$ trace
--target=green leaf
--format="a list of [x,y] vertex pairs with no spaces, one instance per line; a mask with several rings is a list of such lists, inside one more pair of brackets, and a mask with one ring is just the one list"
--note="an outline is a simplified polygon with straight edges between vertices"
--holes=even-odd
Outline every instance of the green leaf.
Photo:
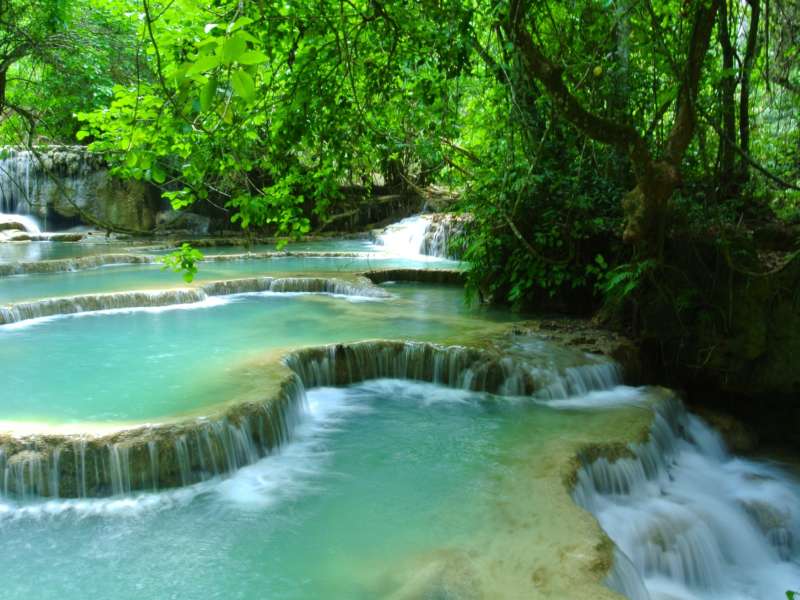
[[222,49],[222,57],[223,63],[227,65],[237,60],[244,54],[247,49],[247,43],[242,35],[238,33],[225,40]]
[[163,184],[166,179],[166,174],[164,170],[160,165],[157,164],[152,167],[151,173],[152,179],[155,183],[159,184]]
[[263,52],[255,50],[251,51],[247,51],[238,58],[238,62],[243,65],[249,65],[260,64],[266,62],[268,58]]
[[76,139],[80,141],[91,135],[89,131],[83,130],[79,130],[76,134]]
[[211,54],[213,55],[205,55],[198,58],[186,72],[186,77],[190,77],[207,71],[217,67],[219,64],[219,56]]
[[228,26],[228,32],[233,32],[240,28],[253,23],[253,19],[248,17],[242,16]]
[[202,88],[200,96],[200,104],[202,112],[210,109],[213,104],[213,101],[216,94],[217,84],[217,78],[213,75]]
[[246,72],[242,70],[237,70],[232,73],[231,77],[231,81],[234,91],[247,102],[251,102],[255,96],[255,84],[253,78]]

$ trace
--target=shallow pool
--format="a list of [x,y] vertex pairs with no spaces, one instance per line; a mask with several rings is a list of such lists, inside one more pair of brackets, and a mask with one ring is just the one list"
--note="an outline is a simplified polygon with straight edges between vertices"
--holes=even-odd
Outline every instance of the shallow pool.
[[460,288],[409,284],[385,285],[394,297],[384,300],[289,294],[255,294],[211,299],[208,303],[155,309],[120,311],[58,317],[0,327],[0,361],[5,375],[0,417],[2,421],[37,421],[53,423],[104,422],[153,419],[257,395],[262,379],[271,375],[258,367],[260,358],[275,351],[305,346],[375,338],[438,340],[479,330],[488,324],[517,318],[502,311],[466,306]]
[[[141,264],[137,265],[114,265],[79,271],[0,277],[0,305],[51,297],[143,289],[161,289],[186,286],[180,275],[163,269],[161,264]],[[458,267],[459,263],[443,259],[427,259],[416,260],[375,255],[368,257],[309,257],[297,256],[277,257],[264,260],[244,260],[200,263],[195,282],[268,275],[326,274],[333,277],[342,274],[363,272],[368,270],[394,268],[425,268],[430,269]]]
[[[306,414],[291,443],[279,453],[241,470],[228,480],[214,480],[180,491],[113,499],[17,504],[0,502],[0,569],[4,599],[71,600],[81,598],[264,599],[485,598],[530,598],[540,584],[530,578],[538,565],[542,575],[562,563],[554,530],[560,527],[549,503],[554,484],[547,463],[560,443],[611,421],[607,413],[558,412],[529,401],[515,401],[427,384],[378,379],[345,389],[323,388],[309,392]],[[538,471],[529,471],[537,454],[548,458]]]

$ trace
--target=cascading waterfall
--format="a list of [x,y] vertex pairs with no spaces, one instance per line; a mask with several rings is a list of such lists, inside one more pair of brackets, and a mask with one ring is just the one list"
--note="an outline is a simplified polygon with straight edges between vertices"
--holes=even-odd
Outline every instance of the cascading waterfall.
[[67,146],[52,146],[37,152],[6,147],[0,150],[0,212],[27,215],[37,215],[46,219],[49,202],[57,195],[58,183],[54,178],[73,189],[80,190],[87,175],[99,169],[99,160],[85,152],[83,148]]
[[[0,277],[18,275],[71,272],[96,268],[113,265],[148,264],[156,263],[160,257],[154,255],[132,254],[102,254],[72,258],[53,259],[38,261],[26,261],[0,264]],[[208,255],[203,258],[203,262],[231,262],[255,260],[268,260],[278,258],[347,258],[368,259],[374,257],[372,253],[355,252],[275,251],[265,252],[238,254]],[[47,234],[48,238],[55,241],[62,237],[76,234]]]
[[97,497],[184,486],[231,473],[258,460],[288,440],[295,425],[305,412],[305,389],[312,387],[349,384],[375,378],[396,378],[435,382],[458,388],[517,396],[529,394],[539,385],[532,366],[486,351],[456,346],[446,347],[427,343],[375,341],[306,349],[292,353],[285,360],[287,374],[276,397],[235,406],[219,418],[204,419],[176,425],[171,424],[147,426],[102,437],[44,435],[22,438],[0,437],[0,472],[2,476],[2,494],[25,498],[40,497]]
[[0,158],[0,213],[25,215],[30,214],[34,206],[34,201],[32,190],[31,174],[33,157],[30,151],[21,151],[11,148],[2,148],[2,158]]
[[0,305],[0,325],[53,316],[141,307],[160,307],[203,302],[209,296],[201,289],[178,289],[148,292],[121,292],[46,299],[37,301],[19,303],[4,307]]
[[573,499],[581,506],[594,514],[617,547],[617,560],[608,581],[609,586],[635,600],[714,598],[760,599],[785,597],[785,591],[800,586],[800,487],[777,468],[729,455],[718,435],[698,418],[687,413],[679,401],[672,400],[657,407],[649,442],[630,447],[629,455],[587,461],[579,471]]
[[111,439],[49,435],[19,439],[0,437],[0,493],[25,500],[40,497],[86,498],[123,495],[136,491],[151,491],[189,485],[231,473],[256,461],[287,441],[303,409],[305,402],[305,390],[296,375],[290,375],[283,383],[277,397],[263,402],[255,402],[228,412],[222,418],[196,421],[180,425],[149,426],[112,435]]
[[430,226],[431,221],[428,215],[417,215],[402,220],[387,227],[377,238],[377,243],[384,248],[387,253],[398,256],[409,257],[416,257],[422,254],[422,248],[425,240],[425,236]]
[[102,254],[73,258],[54,259],[39,261],[25,261],[0,264],[0,277],[19,275],[71,272],[111,265],[150,264],[157,260],[154,256],[130,254]]
[[433,215],[420,252],[426,255],[457,260],[461,259],[465,250],[465,246],[456,244],[457,237],[463,233],[468,217],[445,213]]
[[492,353],[467,347],[453,346],[446,347],[420,342],[404,342],[379,341],[348,344],[336,344],[321,348],[314,348],[293,353],[286,360],[289,367],[298,374],[306,387],[341,386],[372,379],[395,378],[436,383],[455,388],[515,396],[528,394],[539,385],[533,370],[528,364],[500,357]]
[[[626,447],[596,448],[581,455],[572,496],[577,504],[595,515],[616,546],[614,566],[607,579],[608,586],[635,600],[677,598],[779,598],[800,581],[800,489],[776,468],[731,456],[715,433],[672,397],[657,403],[648,441]],[[619,369],[615,364],[593,362],[561,370],[486,350],[412,342],[372,341],[304,349],[286,357],[287,374],[276,397],[233,407],[220,418],[144,427],[98,438],[51,435],[18,439],[0,438],[1,493],[19,498],[116,496],[189,485],[227,475],[262,458],[287,441],[305,413],[305,389],[317,386],[339,386],[377,378],[403,378],[504,395],[527,396],[556,408],[596,408],[606,406],[601,400],[587,403],[584,399],[612,393],[623,399]]]
[[413,216],[402,220],[387,227],[377,238],[378,244],[384,247],[389,254],[406,257],[432,256],[442,258],[459,259],[461,253],[451,248],[453,238],[463,230],[464,224],[464,218],[449,214],[427,214]]
[[41,234],[40,228],[36,220],[32,216],[17,214],[7,214],[0,211],[0,232],[13,233],[19,231],[36,236]]
[[337,279],[296,277],[283,278],[259,277],[212,282],[194,288],[148,291],[134,291],[52,298],[0,307],[0,325],[53,316],[113,310],[163,307],[205,303],[212,297],[266,292],[283,293],[313,293],[372,298],[388,298],[389,294],[366,279],[361,279],[351,282]]

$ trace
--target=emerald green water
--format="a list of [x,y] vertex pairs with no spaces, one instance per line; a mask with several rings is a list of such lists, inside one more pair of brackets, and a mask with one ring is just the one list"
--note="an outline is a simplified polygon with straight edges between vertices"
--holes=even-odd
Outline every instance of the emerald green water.
[[[328,240],[296,241],[290,242],[280,248],[284,251],[308,251],[327,252],[331,251],[342,252],[380,252],[383,248],[368,239],[332,239]],[[205,255],[211,255],[234,254],[250,252],[266,252],[279,250],[277,244],[254,244],[250,246],[214,246],[197,248]],[[170,250],[161,250],[162,254]]]
[[[637,447],[634,462],[598,463],[578,477],[576,497],[596,517],[628,559],[614,565],[612,582],[632,598],[747,599],[775,598],[797,581],[798,485],[777,470],[728,455],[714,432],[695,417],[682,413],[652,420],[652,403],[668,402],[669,391],[618,386],[594,366],[564,371],[564,378],[532,398],[507,398],[410,381],[373,380],[345,388],[310,389],[288,442],[270,456],[195,485],[153,493],[131,493],[112,480],[116,469],[128,469],[126,440],[103,448],[93,470],[112,473],[108,499],[45,500],[5,484],[34,469],[44,454],[30,442],[1,445],[4,491],[0,498],[0,599],[73,600],[88,598],[415,600],[611,598],[599,584],[610,561],[597,521],[576,507],[570,496],[577,453],[589,445],[608,443],[617,448],[654,426],[659,444]],[[296,347],[379,338],[478,343],[521,315],[464,305],[462,291],[454,287],[388,283],[389,299],[265,293],[218,297],[192,305],[99,312],[31,320],[0,327],[0,421],[6,430],[31,431],[49,423],[72,429],[212,414],[218,404],[273,397],[276,360]],[[0,278],[0,304],[63,295],[183,286],[179,278],[152,265],[135,265],[47,275]],[[345,274],[386,267],[454,268],[458,263],[383,253],[367,258],[298,257],[203,264],[197,281],[264,275]],[[541,375],[586,362],[586,357],[532,337],[517,338],[506,352],[541,366]],[[77,441],[47,450],[47,477],[64,477],[83,460]],[[94,252],[95,248],[63,245],[29,247],[40,259]],[[149,448],[152,467],[164,444],[186,449],[185,440],[167,435]],[[364,250],[368,242],[352,240],[329,248]],[[659,470],[651,479],[641,467],[645,460]],[[560,397],[573,377],[568,399]],[[618,494],[622,480],[631,490]]]
[[[0,496],[0,598],[72,600],[87,598],[339,599],[343,600],[500,597],[526,598],[535,565],[560,569],[559,550],[551,550],[557,519],[541,520],[540,511],[551,515],[567,506],[562,477],[551,468],[530,474],[530,455],[572,457],[572,441],[618,425],[614,412],[559,412],[528,399],[512,400],[409,381],[377,380],[341,389],[310,389],[299,425],[281,450],[224,478],[162,492],[77,500],[16,500]],[[376,338],[425,340],[449,343],[479,339],[521,315],[465,305],[463,291],[456,287],[401,283],[383,285],[392,298],[376,300],[304,294],[249,294],[214,298],[199,304],[152,309],[122,310],[41,319],[0,327],[0,362],[4,373],[0,420],[7,426],[31,423],[73,426],[156,421],[183,415],[208,414],[214,405],[269,396],[277,358],[298,347]],[[0,304],[55,296],[184,286],[179,277],[153,264],[0,278]],[[369,258],[287,258],[202,264],[197,281],[264,275],[346,274],[381,268],[454,268],[453,261],[381,255]],[[508,553],[525,558],[525,569],[507,568]]]
[[[142,252],[150,254],[165,254],[174,250],[174,248],[162,248],[144,243],[136,245],[120,241],[106,241],[101,239],[96,241],[68,242],[59,242],[41,241],[0,243],[0,264],[19,261],[32,261],[82,257],[100,254],[126,252]],[[308,251],[371,252],[382,251],[381,247],[368,239],[333,239],[289,243],[281,249],[288,251]],[[273,251],[277,250],[277,244],[256,244],[248,247],[242,246],[220,246],[200,248],[204,255],[215,255]]]
[[257,392],[259,379],[269,375],[252,365],[267,353],[304,346],[373,338],[437,340],[478,330],[489,323],[512,319],[506,312],[466,307],[461,289],[407,284],[385,286],[396,297],[376,302],[317,295],[256,294],[221,299],[188,308],[152,309],[60,317],[24,325],[0,327],[0,361],[4,374],[3,400],[0,404],[0,420],[75,423],[83,421],[106,422],[152,419],[192,411]]
[[[0,304],[60,296],[111,292],[138,289],[159,289],[186,286],[180,276],[155,264],[137,265],[114,265],[80,271],[60,273],[24,275],[0,278]],[[201,263],[195,282],[266,275],[313,275],[324,273],[333,276],[376,269],[393,268],[454,268],[458,263],[446,260],[419,261],[408,259],[377,256],[373,258],[334,257],[280,257],[263,260],[250,260]]]
[[[504,539],[506,530],[534,517],[550,492],[551,480],[520,472],[520,453],[544,452],[550,443],[609,416],[558,412],[527,402],[517,402],[425,384],[380,379],[346,389],[322,388],[309,393],[308,411],[294,439],[282,452],[241,470],[228,480],[208,482],[180,491],[113,499],[16,504],[0,500],[0,569],[4,600],[143,599],[300,599],[365,600],[379,598],[526,598],[533,589],[528,568],[514,567],[511,581],[501,575],[511,559],[520,566],[530,557],[518,554],[519,546],[504,546],[504,553],[496,553],[490,542]],[[524,531],[531,558],[544,550],[544,565],[557,566],[562,559],[547,549],[548,520]],[[514,483],[525,477],[524,497]],[[516,507],[513,517],[505,508],[510,502]]]
[[65,242],[33,242],[14,242],[0,243],[0,263],[6,263],[20,261],[32,261],[71,258],[101,254],[129,251],[130,246],[125,246],[121,243],[107,243],[103,242],[95,243]]

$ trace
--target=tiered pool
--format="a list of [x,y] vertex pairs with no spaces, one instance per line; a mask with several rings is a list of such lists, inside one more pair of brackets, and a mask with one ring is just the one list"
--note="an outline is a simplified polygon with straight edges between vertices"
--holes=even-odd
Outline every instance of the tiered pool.
[[[391,229],[382,245],[362,240],[309,243],[291,256],[265,255],[275,248],[251,248],[255,255],[205,262],[191,286],[149,262],[64,270],[0,277],[0,305],[16,305],[20,321],[0,326],[0,475],[0,596],[11,599],[131,598],[406,599],[558,598],[745,599],[777,598],[800,583],[800,487],[779,468],[730,456],[713,431],[686,411],[668,389],[625,387],[609,360],[552,344],[511,312],[466,304],[460,286],[361,277],[364,272],[390,268],[431,282],[416,270],[460,270],[458,262],[398,250],[429,235],[430,221],[413,219]],[[18,308],[24,302],[49,306],[48,316]],[[49,258],[81,256],[80,249],[53,249]],[[189,289],[183,292],[152,301],[152,290]],[[209,256],[242,253],[223,247],[206,249]],[[87,305],[86,294],[108,294]]]

